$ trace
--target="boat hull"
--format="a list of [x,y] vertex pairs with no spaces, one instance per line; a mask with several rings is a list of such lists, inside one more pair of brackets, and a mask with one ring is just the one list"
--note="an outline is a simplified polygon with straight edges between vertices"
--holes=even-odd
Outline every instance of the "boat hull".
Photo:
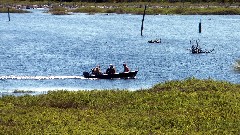
[[113,74],[104,74],[96,75],[90,74],[87,72],[83,72],[83,76],[86,78],[90,78],[103,79],[134,79],[136,76],[138,71],[132,71],[130,72],[117,73]]
[[196,50],[192,50],[192,54],[196,54],[205,53],[210,53],[215,50],[213,49],[209,51]]

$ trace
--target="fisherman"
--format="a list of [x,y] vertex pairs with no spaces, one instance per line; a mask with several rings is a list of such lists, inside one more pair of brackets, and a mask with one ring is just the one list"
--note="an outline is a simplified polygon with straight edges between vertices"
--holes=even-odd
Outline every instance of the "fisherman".
[[116,73],[116,71],[115,67],[111,64],[110,64],[108,69],[106,71],[107,74],[112,74]]
[[192,45],[192,46],[191,50],[192,48],[192,53],[197,53],[197,47],[194,46],[196,45]]
[[124,71],[125,72],[129,72],[130,70],[126,64],[127,63],[123,63]]
[[195,46],[193,44],[191,48],[193,49],[191,50],[195,50]]
[[93,73],[94,75],[98,75],[102,74],[101,70],[100,69],[100,65],[98,65],[93,69]]

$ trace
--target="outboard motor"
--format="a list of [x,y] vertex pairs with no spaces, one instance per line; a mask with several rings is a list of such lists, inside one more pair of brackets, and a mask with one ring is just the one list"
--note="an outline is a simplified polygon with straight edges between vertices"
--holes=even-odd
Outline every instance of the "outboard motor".
[[90,76],[89,75],[89,73],[87,72],[83,72],[83,76],[86,77]]

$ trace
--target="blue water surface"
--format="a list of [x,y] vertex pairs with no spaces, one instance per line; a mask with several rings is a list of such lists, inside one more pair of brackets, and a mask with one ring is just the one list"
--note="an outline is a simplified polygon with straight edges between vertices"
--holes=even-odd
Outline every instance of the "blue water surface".
[[[181,80],[190,77],[205,79],[211,78],[215,80],[222,80],[234,83],[240,83],[240,73],[234,71],[233,65],[236,60],[240,58],[240,15],[234,15],[148,15],[145,16],[143,36],[140,35],[142,15],[120,14],[100,14],[90,15],[86,14],[58,15],[52,15],[36,9],[31,13],[23,14],[10,14],[11,20],[9,23],[7,14],[0,12],[0,76],[82,76],[82,72],[87,71],[99,64],[104,72],[110,64],[114,64],[119,72],[123,71],[122,63],[125,61],[132,70],[139,70],[136,79],[97,80],[83,79],[45,79],[41,80],[33,79],[0,79],[0,92],[3,94],[10,93],[16,90],[28,90],[40,92],[51,90],[57,90],[62,89],[66,90],[119,89],[136,90],[149,88],[158,83],[173,80]],[[199,40],[202,48],[208,50],[214,49],[213,53],[205,54],[191,54],[189,50],[191,47],[189,40]],[[161,38],[162,43],[158,44],[148,44],[148,40]],[[202,33],[198,33],[198,25],[201,19]]]

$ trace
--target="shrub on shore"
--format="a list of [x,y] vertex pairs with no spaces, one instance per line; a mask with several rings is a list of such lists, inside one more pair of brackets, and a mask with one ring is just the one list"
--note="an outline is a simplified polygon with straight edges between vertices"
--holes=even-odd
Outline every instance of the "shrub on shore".
[[11,96],[5,96],[0,99],[0,134],[64,134],[104,134],[108,133],[115,134],[238,134],[240,131],[240,104],[239,100],[240,94],[240,85],[210,80],[198,80],[193,78],[180,81],[172,81],[158,84],[149,89],[136,91],[118,90],[107,90],[77,91],[73,92],[65,91],[52,91],[45,95],[29,96],[29,95],[17,97]]

